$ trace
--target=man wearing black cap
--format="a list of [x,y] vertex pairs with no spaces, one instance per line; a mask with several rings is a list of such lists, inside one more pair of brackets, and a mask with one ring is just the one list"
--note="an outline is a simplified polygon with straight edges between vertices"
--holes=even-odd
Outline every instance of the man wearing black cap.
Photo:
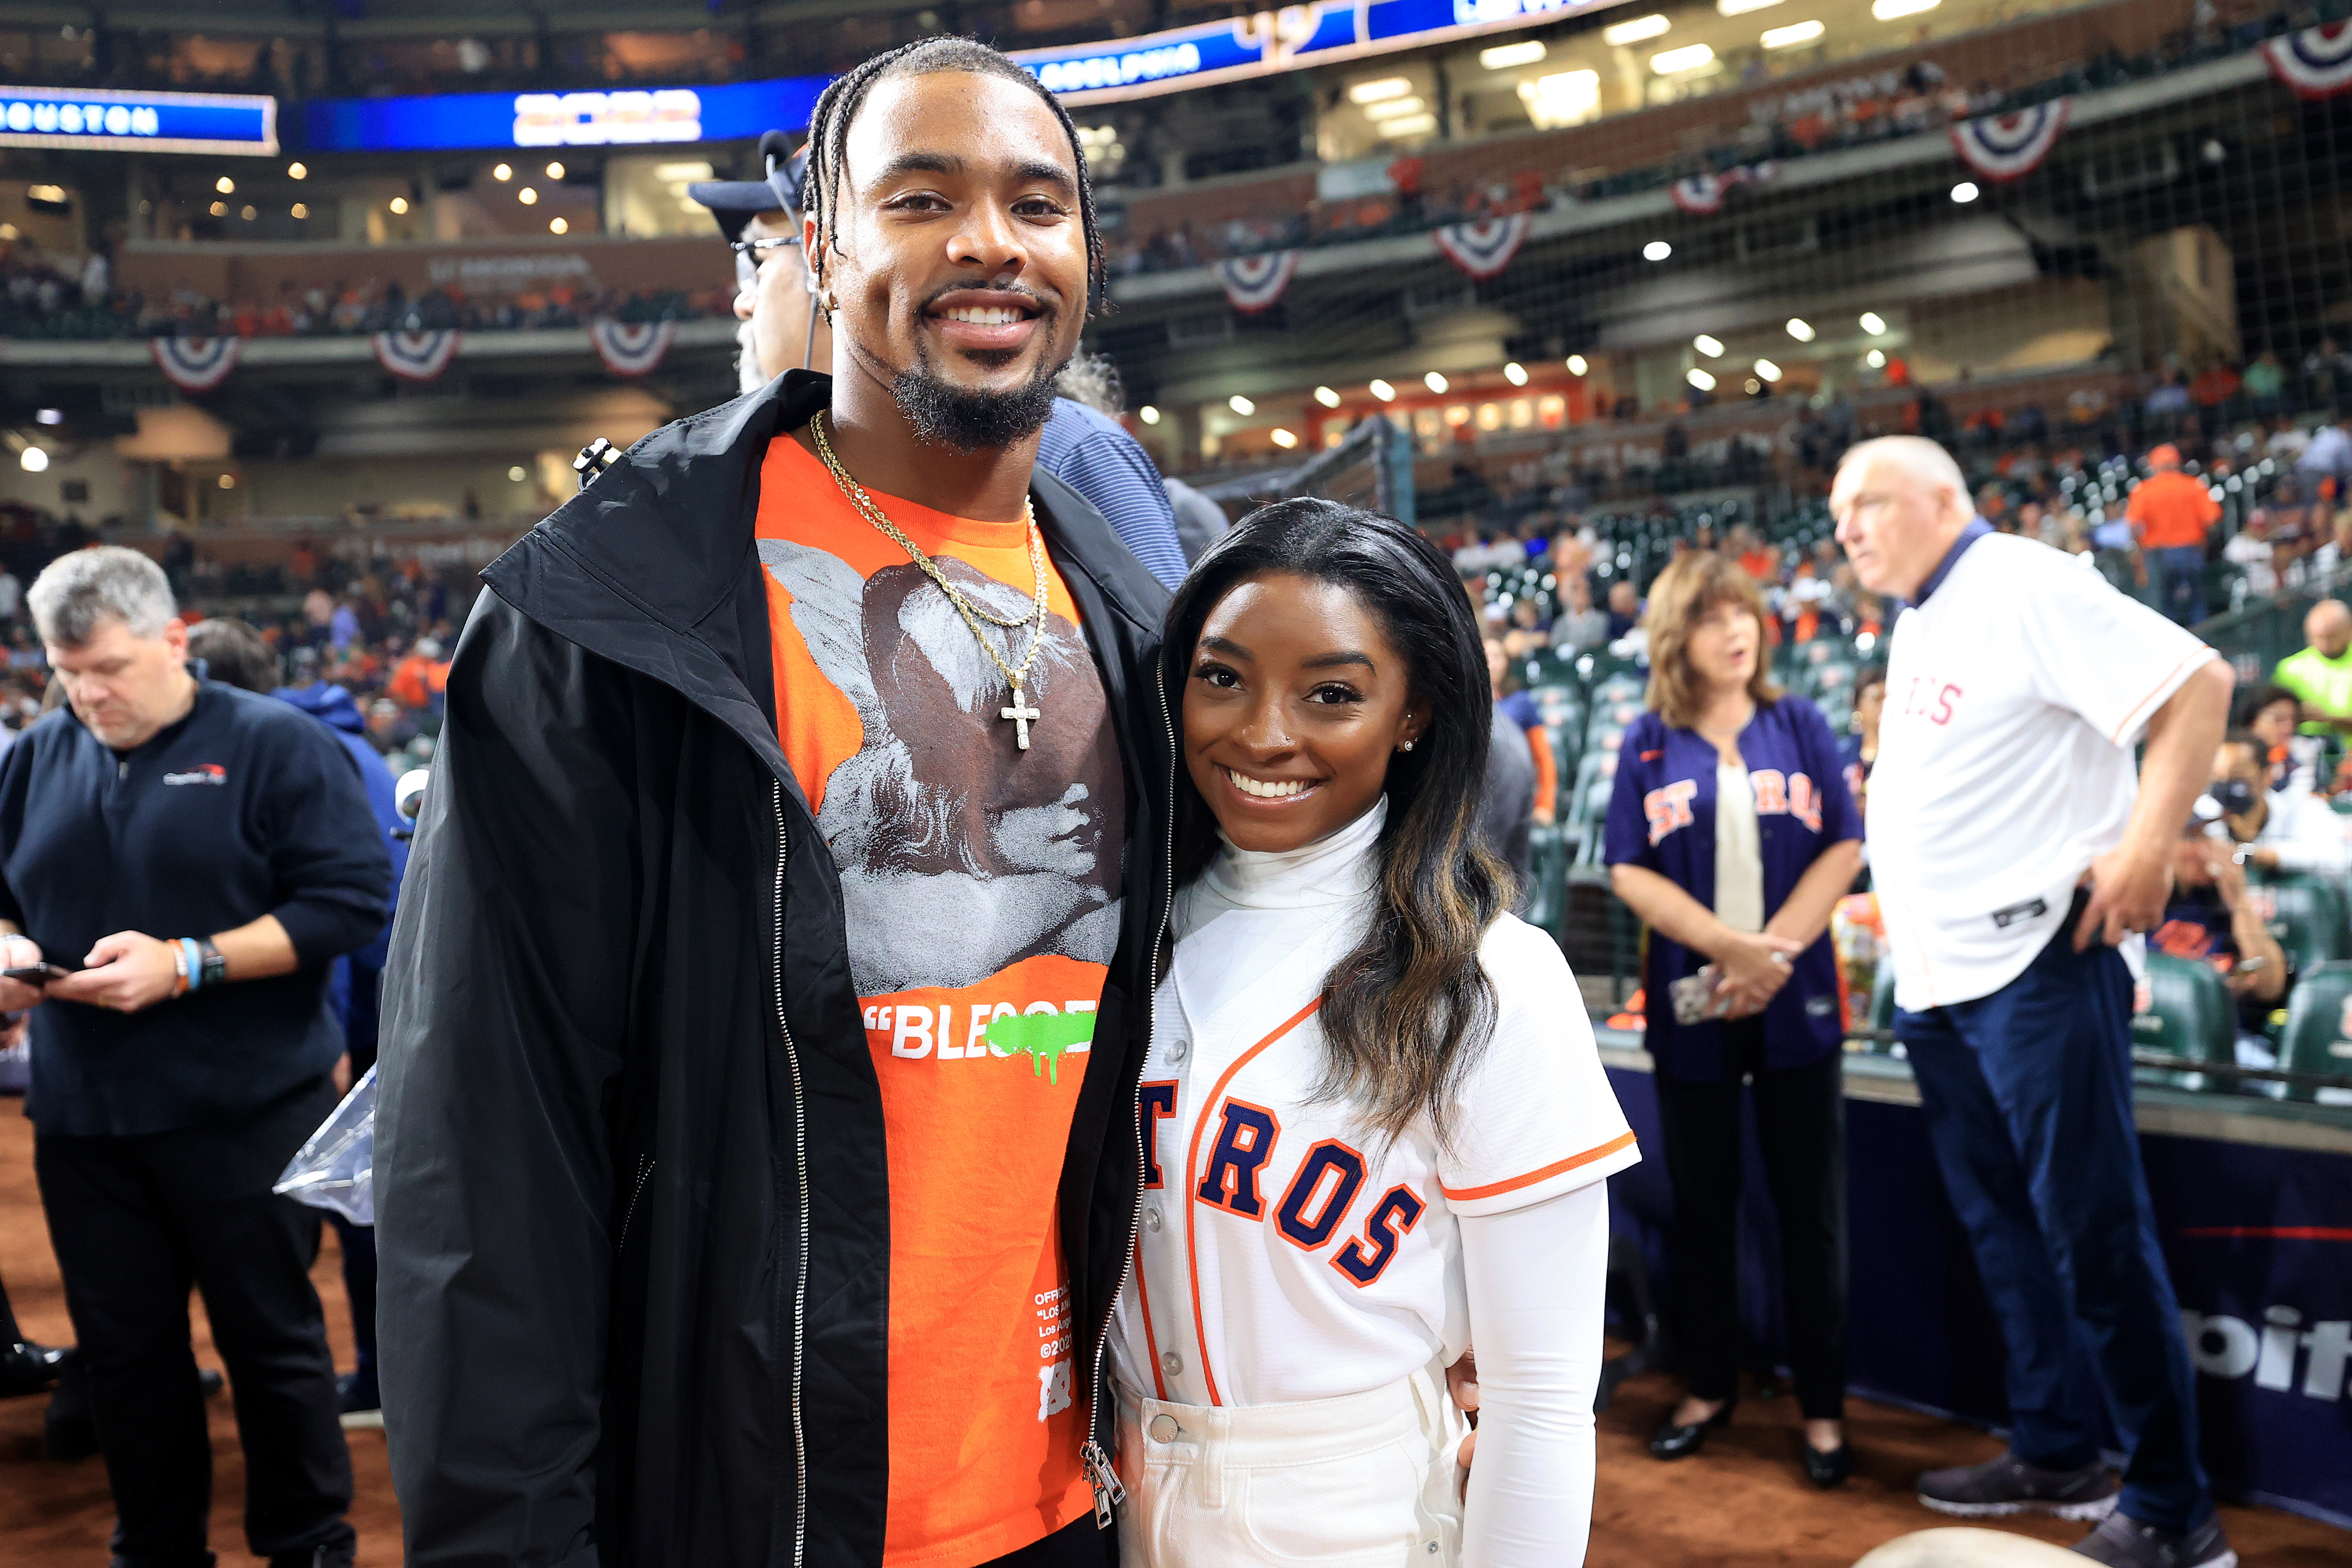
[[[805,153],[790,153],[787,133],[772,130],[762,136],[758,153],[767,177],[758,181],[701,182],[688,186],[689,196],[709,208],[737,256],[740,389],[752,392],[789,368],[821,368],[832,363],[831,332],[815,304],[802,251],[802,188],[805,176]],[[1072,376],[1066,372],[1041,440],[1037,467],[1070,485],[1101,511],[1139,562],[1165,586],[1175,588],[1187,569],[1170,497],[1149,455],[1097,398],[1073,395]]]

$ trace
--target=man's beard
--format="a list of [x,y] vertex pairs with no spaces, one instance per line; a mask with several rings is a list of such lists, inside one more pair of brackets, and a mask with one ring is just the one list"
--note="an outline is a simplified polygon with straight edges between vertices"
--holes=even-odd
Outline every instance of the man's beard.
[[739,394],[748,394],[759,391],[766,385],[769,378],[763,374],[760,365],[753,321],[748,319],[739,322],[738,331],[739,355]]
[[1050,416],[1056,395],[1055,379],[1067,360],[1053,364],[1041,358],[1037,371],[1025,384],[1006,393],[956,388],[938,374],[924,349],[919,346],[915,363],[893,378],[894,399],[919,439],[969,452],[1002,448],[1037,432]]

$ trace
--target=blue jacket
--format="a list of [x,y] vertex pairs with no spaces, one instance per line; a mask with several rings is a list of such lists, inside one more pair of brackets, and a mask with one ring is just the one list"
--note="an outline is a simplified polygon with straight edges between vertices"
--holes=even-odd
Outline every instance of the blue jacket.
[[328,1003],[343,1027],[348,1047],[354,1058],[354,1077],[374,1059],[378,1030],[377,980],[386,962],[392,921],[409,854],[409,838],[396,807],[394,781],[383,757],[365,738],[365,722],[353,698],[344,687],[323,682],[302,688],[281,688],[271,694],[322,721],[357,764],[372,814],[380,829],[391,860],[392,875],[383,926],[368,944],[338,961],[331,973]]
[[[1715,904],[1717,749],[1687,728],[1669,730],[1654,710],[1636,719],[1623,735],[1605,836],[1605,858],[1610,865],[1633,864],[1660,873],[1711,910]],[[1757,794],[1766,916],[1776,913],[1821,852],[1835,843],[1862,838],[1863,826],[1845,784],[1835,738],[1819,709],[1803,698],[1786,697],[1759,706],[1738,743]],[[1841,1049],[1843,1031],[1833,947],[1826,933],[1794,960],[1792,976],[1763,1013],[1766,1068],[1780,1069],[1812,1065]],[[1643,977],[1647,1012],[1646,1047],[1662,1074],[1684,1081],[1719,1081],[1727,1072],[1720,1024],[1676,1025],[1667,987],[1698,970],[1708,960],[1653,930],[1648,934]]]

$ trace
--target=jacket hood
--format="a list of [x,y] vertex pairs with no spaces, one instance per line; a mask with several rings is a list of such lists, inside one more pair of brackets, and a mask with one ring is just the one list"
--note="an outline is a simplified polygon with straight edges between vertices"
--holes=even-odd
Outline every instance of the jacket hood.
[[364,720],[351,691],[339,685],[321,682],[306,687],[285,687],[276,689],[271,695],[290,704],[337,729],[356,735],[365,735]]

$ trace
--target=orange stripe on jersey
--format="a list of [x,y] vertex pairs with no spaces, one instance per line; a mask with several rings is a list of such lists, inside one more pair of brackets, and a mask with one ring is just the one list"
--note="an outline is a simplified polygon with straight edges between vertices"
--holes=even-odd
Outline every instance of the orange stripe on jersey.
[[1603,1158],[1636,1142],[1635,1133],[1630,1131],[1605,1143],[1515,1178],[1474,1188],[1456,1190],[1441,1185],[1441,1191],[1447,1199],[1456,1201],[1473,1201],[1501,1194],[1529,1186]]
[[1201,1101],[1188,1150],[1182,1185],[1191,1293],[1202,1372],[1213,1406],[1222,1404],[1211,1366],[1202,1309],[1194,1218],[1196,1205],[1190,1192],[1198,1161],[1201,1134],[1210,1111],[1220,1104],[1231,1081],[1243,1067],[1316,1012],[1320,1004],[1320,994],[1246,1051],[1226,1068],[1207,1098]]
[[2201,646],[2176,664],[2142,699],[2130,709],[2116,728],[2107,738],[2111,743],[2120,744],[2122,737],[2144,710],[2155,700],[2158,694],[2185,668],[2193,663],[2200,663],[2212,655],[2210,647]]

